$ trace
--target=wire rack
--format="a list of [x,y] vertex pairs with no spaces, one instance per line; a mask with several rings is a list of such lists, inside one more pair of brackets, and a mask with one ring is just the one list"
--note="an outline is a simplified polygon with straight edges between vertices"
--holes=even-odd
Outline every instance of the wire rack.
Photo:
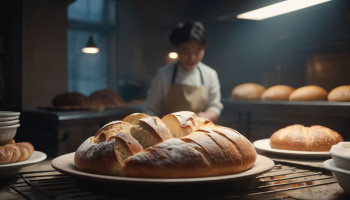
[[[225,196],[220,196],[220,199],[305,199],[311,199],[316,196],[309,196],[311,195],[315,195],[315,191],[324,191],[324,187],[329,188],[326,190],[332,190],[331,185],[338,187],[336,181],[331,174],[328,174],[316,168],[309,169],[277,163],[272,170],[256,178],[248,187],[241,191],[230,194],[226,194]],[[11,193],[20,199],[105,199],[128,199],[126,198],[119,198],[115,195],[111,196],[98,194],[82,189],[72,177],[60,173],[54,170],[50,170],[48,171],[35,171],[19,173],[17,177],[5,180],[10,192]],[[298,194],[303,194],[304,198],[300,198]],[[304,190],[307,189],[306,193],[303,191],[299,192],[299,190]]]

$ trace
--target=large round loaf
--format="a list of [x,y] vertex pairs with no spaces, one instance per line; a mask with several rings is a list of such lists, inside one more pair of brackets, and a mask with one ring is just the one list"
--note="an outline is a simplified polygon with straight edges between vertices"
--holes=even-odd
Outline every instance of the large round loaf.
[[328,101],[341,102],[349,102],[350,100],[350,85],[345,85],[334,88],[330,91],[327,97]]
[[270,144],[272,148],[281,149],[293,150],[306,151],[329,151],[332,145],[336,144],[344,140],[341,135],[335,131],[323,126],[318,125],[314,125],[310,127],[308,127],[298,124],[294,124],[281,129],[273,133],[270,138]]
[[266,88],[261,85],[254,83],[245,83],[237,86],[233,88],[231,95],[232,99],[239,100],[256,100],[260,99],[262,94],[266,89]]
[[289,99],[291,101],[309,101],[326,100],[327,98],[327,91],[323,88],[319,86],[313,85],[307,85],[309,86],[305,86],[298,88],[291,93]]
[[287,85],[274,85],[276,86],[272,86],[264,91],[261,96],[261,99],[264,100],[289,100],[289,97],[291,93],[296,89],[292,87]]
[[212,129],[204,129],[198,130],[184,137],[170,139],[149,148],[137,154],[126,159],[123,172],[126,176],[135,177],[142,177],[163,178],[161,177],[176,178],[199,177],[214,176],[237,173],[244,171],[252,167],[256,159],[256,154],[255,149],[247,139],[237,132],[231,129],[222,127],[215,127]]
[[164,121],[156,117],[150,117],[141,113],[133,114],[120,121],[111,122],[103,127],[93,136],[84,141],[76,151],[74,160],[77,169],[87,172],[114,175],[136,177],[183,178],[186,177],[195,177],[214,176],[227,174],[238,173],[246,170],[253,166],[257,155],[254,147],[245,137],[236,131],[227,127],[217,126],[209,120],[203,118],[199,118],[192,112],[183,111],[181,112],[173,113],[166,116]]

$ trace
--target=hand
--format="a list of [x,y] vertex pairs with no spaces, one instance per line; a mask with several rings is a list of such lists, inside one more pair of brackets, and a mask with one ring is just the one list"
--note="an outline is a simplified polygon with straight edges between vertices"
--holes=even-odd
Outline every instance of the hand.
[[215,112],[208,110],[204,112],[200,112],[196,114],[199,118],[200,117],[208,119],[214,122],[218,120],[218,116]]

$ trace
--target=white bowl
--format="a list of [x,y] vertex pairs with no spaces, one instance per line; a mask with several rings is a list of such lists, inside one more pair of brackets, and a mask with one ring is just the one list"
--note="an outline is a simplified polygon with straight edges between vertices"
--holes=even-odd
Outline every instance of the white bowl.
[[21,125],[17,124],[14,124],[16,125],[8,126],[4,126],[0,127],[0,145],[4,144],[14,138],[16,134],[17,128]]
[[350,142],[340,142],[337,144],[332,146],[330,150],[330,153],[335,164],[338,168],[347,169],[345,170],[350,170]]
[[0,118],[9,117],[19,116],[20,114],[20,112],[6,111],[0,111]]
[[346,193],[350,194],[350,171],[348,170],[342,169],[335,166],[333,159],[330,159],[323,162],[323,165],[326,169],[331,171],[334,177],[337,181],[340,186]]
[[13,120],[7,121],[0,121],[0,127],[6,126],[10,126],[14,125],[19,124],[19,120],[17,119]]
[[19,116],[12,116],[8,117],[0,117],[0,122],[5,121],[10,121],[14,120],[19,119]]

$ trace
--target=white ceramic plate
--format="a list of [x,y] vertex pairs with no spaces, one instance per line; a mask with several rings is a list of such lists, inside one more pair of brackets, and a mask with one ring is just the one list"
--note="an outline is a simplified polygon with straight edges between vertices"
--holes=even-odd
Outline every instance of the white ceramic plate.
[[9,117],[0,117],[0,122],[8,121],[17,120],[19,119],[19,116],[11,116]]
[[282,155],[298,157],[316,158],[325,158],[330,157],[330,155],[329,151],[303,151],[287,150],[271,148],[270,143],[270,139],[261,139],[263,140],[258,140],[254,142],[253,143],[254,147],[258,150],[270,153]]
[[4,164],[0,165],[0,179],[3,178],[9,177],[18,173],[19,170],[23,167],[37,163],[42,161],[46,159],[47,157],[45,153],[38,151],[34,151],[34,152],[30,158],[24,161],[15,163],[8,164]]
[[4,118],[18,116],[21,114],[19,112],[5,111],[0,111],[0,118]]
[[254,178],[261,174],[270,170],[274,167],[275,163],[271,159],[264,156],[258,155],[257,159],[254,166],[248,170],[237,174],[210,177],[194,178],[137,178],[117,176],[113,176],[97,174],[88,173],[80,171],[75,168],[74,161],[74,153],[70,153],[58,157],[54,159],[51,163],[52,167],[64,174],[67,174],[79,178],[86,178],[92,180],[100,180],[110,182],[116,182],[126,184],[150,184],[154,185],[161,184],[194,184],[199,183],[203,184],[205,182],[214,184],[218,182],[225,181],[237,181],[245,179]]

